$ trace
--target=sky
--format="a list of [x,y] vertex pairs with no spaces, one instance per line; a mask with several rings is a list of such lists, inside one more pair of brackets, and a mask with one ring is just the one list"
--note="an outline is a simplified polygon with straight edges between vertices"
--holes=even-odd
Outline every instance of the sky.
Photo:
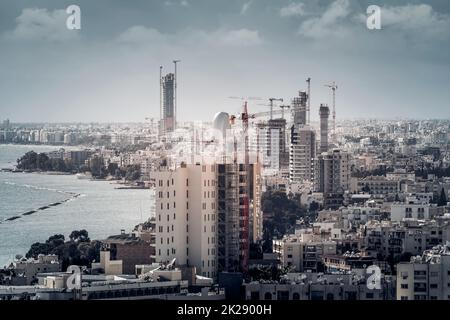
[[[333,0],[278,0],[132,0],[128,1],[112,0],[1,0],[0,5],[0,120],[8,118],[13,122],[114,122],[145,121],[146,117],[159,118],[159,66],[166,72],[173,72],[173,59],[180,59],[178,70],[178,118],[182,121],[209,121],[219,111],[238,113],[242,102],[228,97],[283,98],[287,103],[302,90],[306,90],[306,78],[311,77],[311,120],[318,119],[318,108],[321,103],[331,104],[331,91],[324,85],[335,81],[338,86],[336,98],[337,119],[370,118],[450,118],[450,2],[446,0],[417,1],[413,0]],[[81,30],[68,30],[66,8],[74,3],[81,8]],[[369,30],[366,25],[368,5],[381,6],[381,30]],[[267,111],[266,101],[249,101],[250,112]]]

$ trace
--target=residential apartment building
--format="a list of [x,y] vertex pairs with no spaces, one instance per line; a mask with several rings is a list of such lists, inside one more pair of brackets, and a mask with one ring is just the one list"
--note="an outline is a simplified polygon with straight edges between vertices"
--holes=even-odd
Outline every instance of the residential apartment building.
[[357,183],[357,192],[366,192],[370,194],[377,195],[393,195],[397,194],[400,190],[400,182],[396,180],[390,180],[383,176],[372,176],[361,179],[359,179]]
[[409,263],[399,263],[397,266],[397,300],[450,300],[450,242],[447,242],[446,246],[438,246],[430,250],[425,251],[421,257],[413,257]]
[[324,194],[324,206],[327,208],[337,208],[341,205],[344,192],[350,189],[350,154],[335,148],[334,150],[322,153],[323,154],[318,155],[315,161],[314,191],[321,192]]
[[323,256],[336,254],[336,242],[330,241],[303,241],[300,237],[293,235],[289,235],[280,240],[273,240],[273,252],[278,255],[283,266],[287,267],[289,266],[298,272],[303,272],[309,270],[313,272],[318,272],[322,270],[322,260]]
[[380,284],[382,288],[376,289],[372,289],[368,287],[367,282],[368,275],[362,275],[353,273],[349,274],[335,274],[309,273],[302,274],[298,273],[287,273],[285,281],[264,283],[254,282],[244,284],[246,300],[390,300],[395,298],[395,281],[389,277],[383,277]]
[[153,173],[151,177],[155,179],[156,188],[155,192],[156,198],[156,238],[155,245],[156,249],[155,256],[156,262],[166,262],[176,258],[176,265],[195,266],[198,274],[208,277],[215,277],[217,272],[217,227],[218,223],[217,210],[217,196],[216,164],[183,164],[174,170],[161,170]]
[[440,208],[436,205],[425,202],[420,201],[416,199],[412,199],[408,198],[404,203],[393,203],[391,206],[391,213],[390,217],[391,221],[395,221],[399,222],[405,219],[430,220],[437,216],[442,215],[444,212],[442,207]]
[[290,183],[302,183],[306,181],[312,181],[314,172],[313,160],[316,155],[316,138],[315,131],[308,127],[301,127],[294,125],[291,128],[291,140],[289,154],[289,175]]

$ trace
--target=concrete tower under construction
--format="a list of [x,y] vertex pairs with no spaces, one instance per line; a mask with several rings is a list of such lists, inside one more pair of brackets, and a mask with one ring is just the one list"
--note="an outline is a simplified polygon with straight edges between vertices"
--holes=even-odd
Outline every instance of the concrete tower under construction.
[[175,75],[172,73],[170,73],[161,78],[162,107],[161,114],[161,131],[165,133],[172,132],[175,128],[175,120],[176,122],[175,115],[174,101],[175,89]]
[[319,153],[327,152],[329,147],[328,142],[328,120],[330,112],[329,108],[327,105],[321,104],[319,109],[320,123],[320,144]]

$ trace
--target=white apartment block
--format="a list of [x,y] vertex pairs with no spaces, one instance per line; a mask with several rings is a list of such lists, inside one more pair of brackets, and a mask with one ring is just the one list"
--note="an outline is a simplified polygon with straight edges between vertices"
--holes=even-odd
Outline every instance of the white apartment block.
[[282,240],[273,240],[273,252],[279,256],[281,262],[284,267],[290,266],[297,272],[303,272],[307,270],[314,272],[318,272],[318,267],[321,262],[324,255],[331,255],[336,254],[336,242],[330,241],[302,241],[301,237],[291,235],[283,238]]
[[397,300],[450,300],[450,244],[448,241],[446,246],[438,246],[431,250],[425,251],[422,257],[415,257],[408,263],[401,263],[397,265]]
[[314,187],[317,192],[330,193],[342,193],[345,191],[350,189],[350,154],[335,148],[334,150],[322,153],[315,158],[315,176]]
[[176,265],[196,266],[197,274],[208,277],[215,277],[217,268],[217,221],[216,166],[201,164],[183,164],[175,170],[153,172],[151,177],[155,179],[156,189],[155,188],[156,205],[156,262],[165,262],[176,257]]
[[428,220],[433,218],[440,214],[442,210],[438,209],[437,206],[425,203],[413,202],[415,203],[395,203],[391,205],[391,213],[390,220],[393,221],[399,222],[405,219]]
[[308,127],[303,127],[293,126],[291,129],[291,140],[289,158],[289,177],[291,183],[303,183],[306,181],[312,181],[314,172],[314,165],[313,160],[316,156],[316,152],[315,131]]

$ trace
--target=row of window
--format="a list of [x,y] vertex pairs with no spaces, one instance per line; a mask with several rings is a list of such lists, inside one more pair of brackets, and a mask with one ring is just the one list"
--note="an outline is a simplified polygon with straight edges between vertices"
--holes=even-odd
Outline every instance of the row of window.
[[[174,179],[172,178],[171,180],[167,180],[166,185],[168,188],[170,185],[174,185]],[[158,185],[159,187],[163,187],[164,185],[164,184],[163,180],[158,180]]]
[[[214,210],[216,209],[216,205],[215,202],[212,202],[211,205],[211,209]],[[202,209],[205,210],[207,209],[207,203],[202,203]],[[170,204],[168,201],[166,204],[166,210],[170,210]],[[160,209],[163,210],[164,210],[164,204],[162,201],[160,204]],[[186,208],[188,211],[189,207],[189,202],[186,202]],[[176,207],[176,202],[173,202],[173,209],[177,208]]]
[[[166,252],[168,257],[170,254],[171,252],[173,255],[176,254],[176,250],[173,248],[170,249],[166,249],[168,250]],[[161,249],[158,249],[158,255],[161,256]]]
[[[164,227],[163,226],[159,226],[158,228],[158,232],[161,233],[165,232],[164,231]],[[171,229],[173,233],[174,231],[174,225],[171,225]],[[167,233],[171,232],[170,231],[169,226],[167,226]]]

